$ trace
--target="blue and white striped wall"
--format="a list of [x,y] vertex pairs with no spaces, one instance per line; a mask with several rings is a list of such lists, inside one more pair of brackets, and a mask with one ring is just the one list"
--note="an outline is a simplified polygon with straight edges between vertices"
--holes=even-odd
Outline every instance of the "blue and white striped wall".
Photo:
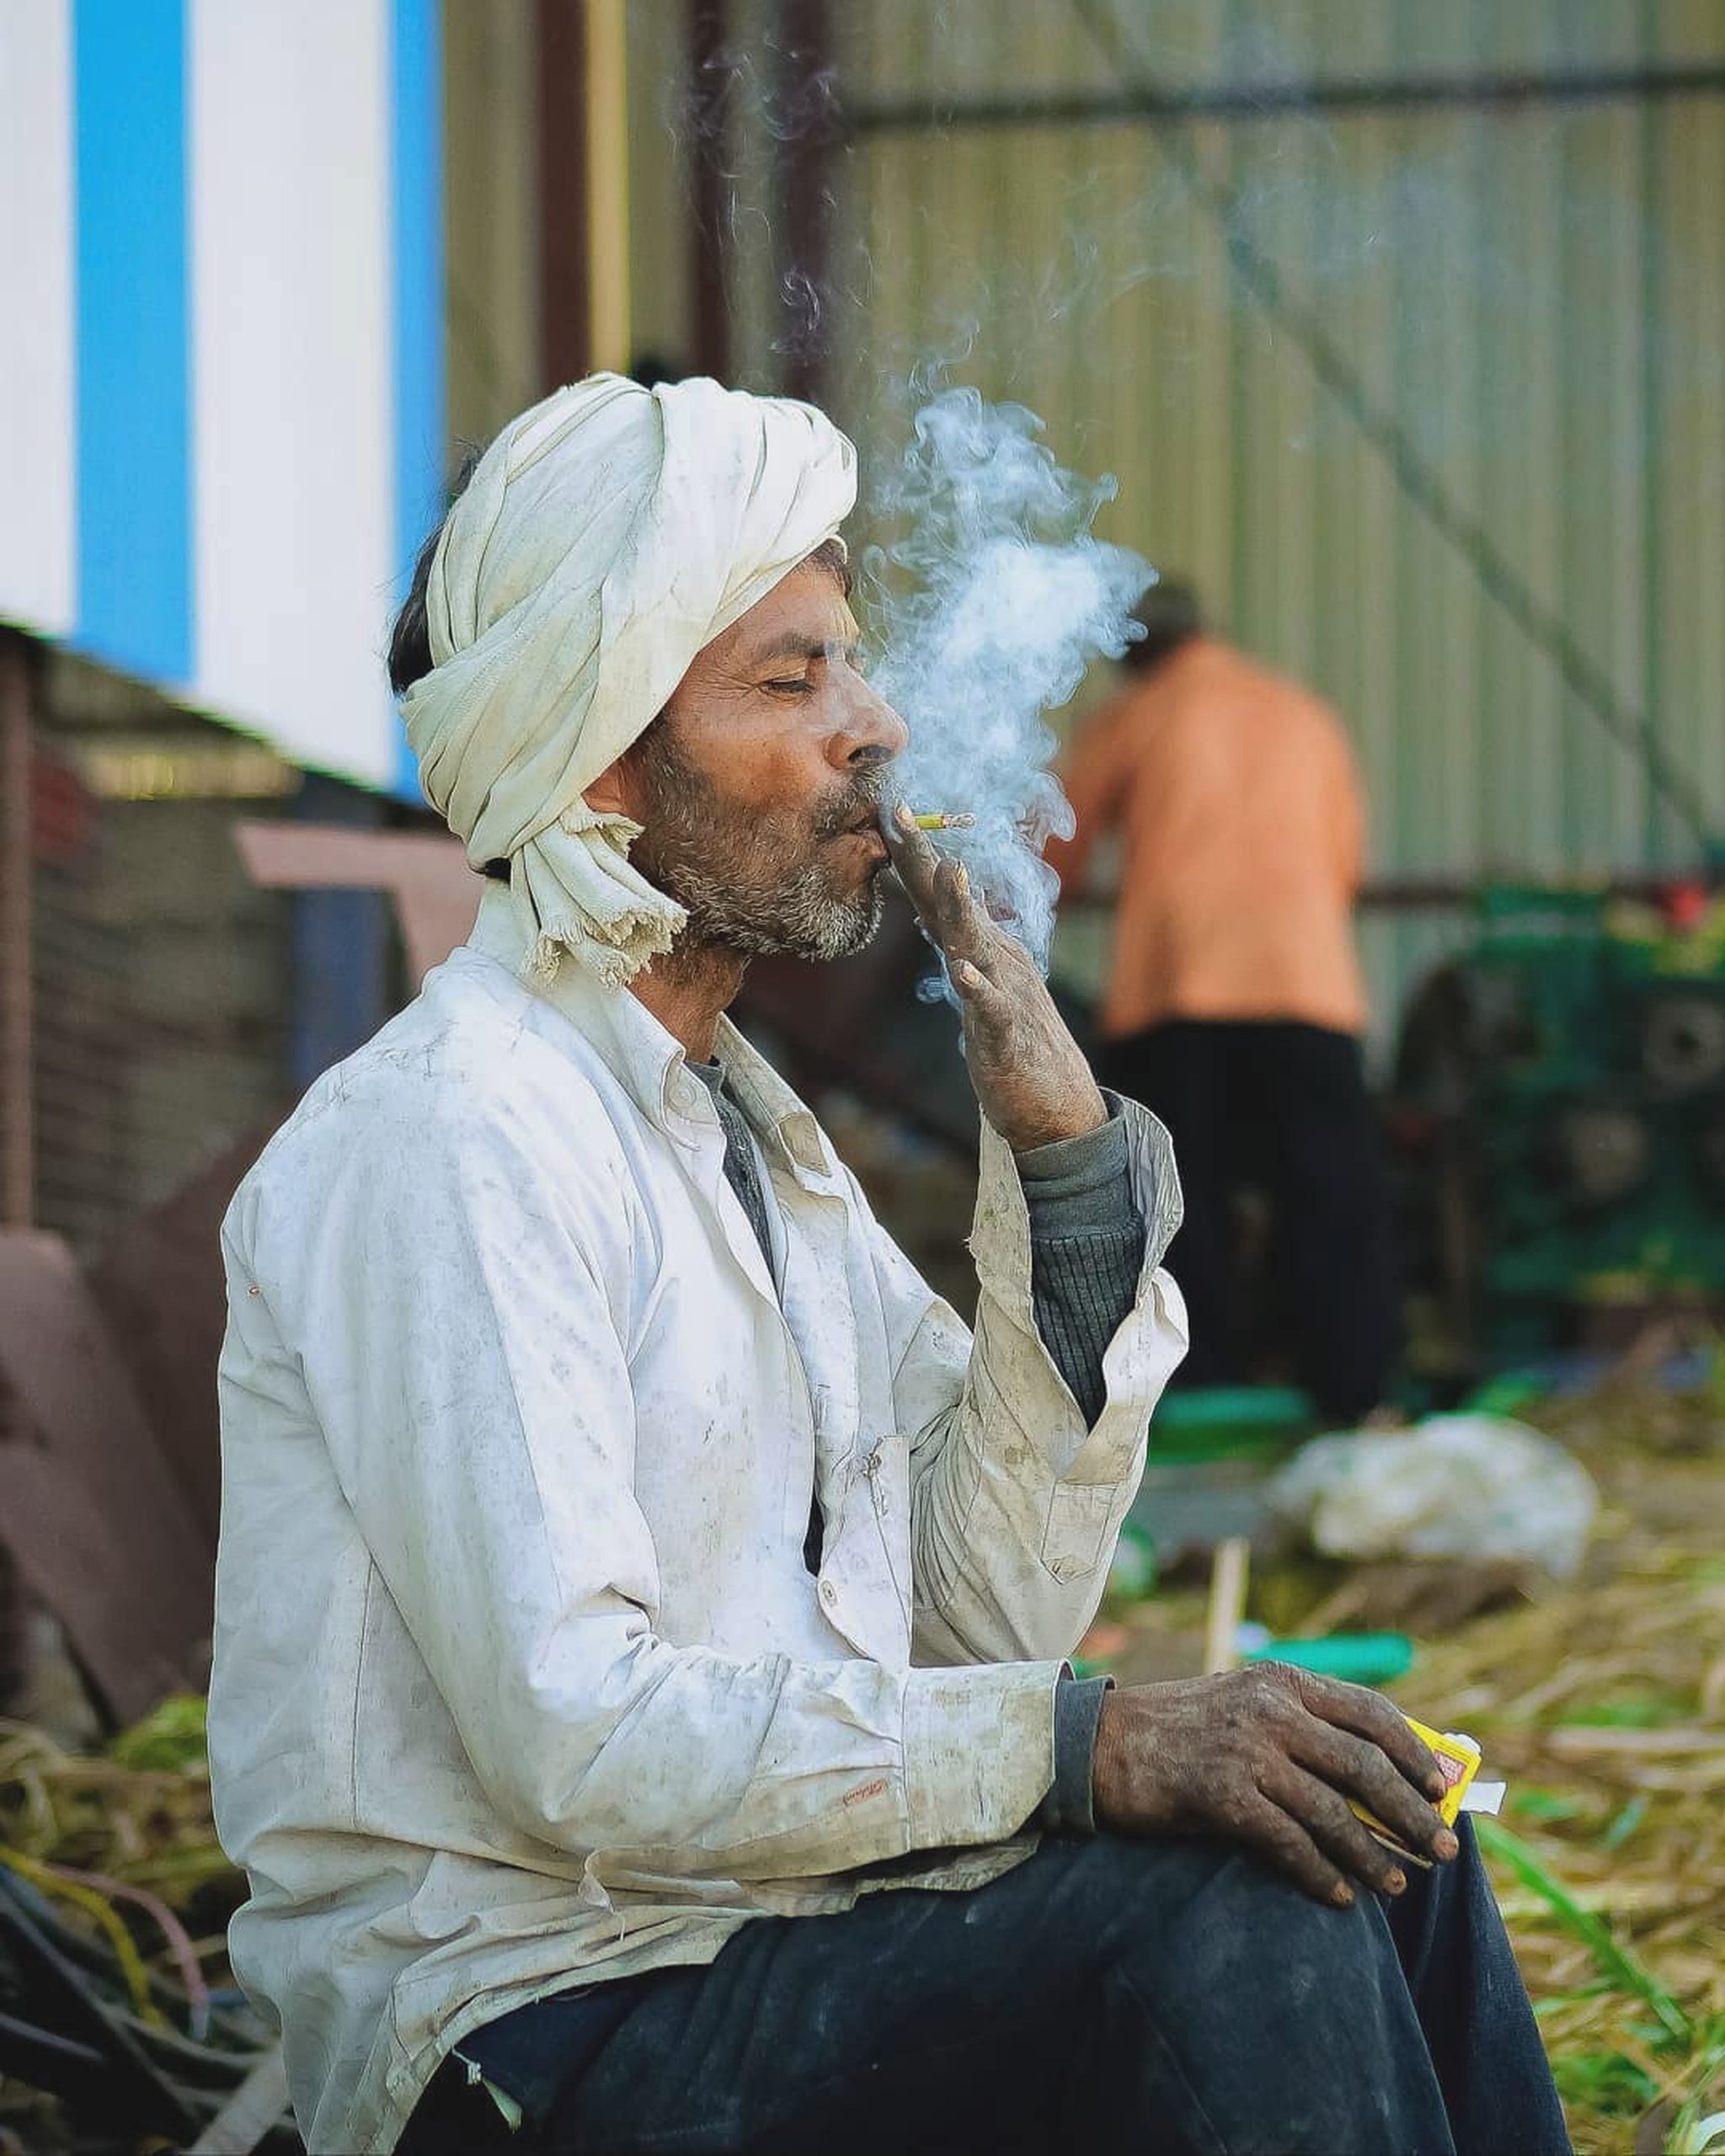
[[416,792],[381,664],[389,611],[438,504],[443,455],[440,0],[5,0],[0,6],[0,617],[45,632],[269,741],[292,760],[383,788]]

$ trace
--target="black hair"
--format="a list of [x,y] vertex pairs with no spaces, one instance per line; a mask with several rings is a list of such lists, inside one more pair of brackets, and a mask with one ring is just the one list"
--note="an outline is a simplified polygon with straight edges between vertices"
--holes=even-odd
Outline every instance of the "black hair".
[[[433,561],[450,513],[464,492],[483,453],[483,447],[467,444],[450,490],[443,516],[426,536],[417,556],[409,591],[393,623],[387,652],[387,672],[392,688],[398,698],[432,670],[435,662],[430,650],[427,609],[427,592]],[[488,861],[482,872],[489,878],[507,883],[510,877],[507,859]]]
[[803,567],[818,567],[826,570],[836,579],[846,600],[852,597],[854,589],[854,578],[846,552],[836,537],[825,542],[805,558]]
[[1132,618],[1144,628],[1144,636],[1126,646],[1124,663],[1136,670],[1151,671],[1162,664],[1181,648],[1203,632],[1205,625],[1200,604],[1193,586],[1179,579],[1164,577],[1151,585],[1132,611]]
[[687,370],[673,363],[668,357],[649,350],[636,353],[632,357],[628,371],[629,377],[644,387],[650,389],[661,383],[673,383],[686,378]]
[[433,560],[450,512],[463,494],[483,453],[482,448],[467,444],[449,493],[443,515],[425,538],[417,557],[409,592],[394,619],[387,649],[387,669],[392,688],[398,697],[432,670],[434,663],[430,647],[426,595]]

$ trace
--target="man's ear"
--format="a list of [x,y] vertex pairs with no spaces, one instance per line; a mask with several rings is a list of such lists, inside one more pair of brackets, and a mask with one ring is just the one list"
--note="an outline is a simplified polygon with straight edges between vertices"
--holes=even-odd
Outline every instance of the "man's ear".
[[583,797],[590,810],[601,814],[633,814],[633,801],[627,769],[627,751],[584,789]]

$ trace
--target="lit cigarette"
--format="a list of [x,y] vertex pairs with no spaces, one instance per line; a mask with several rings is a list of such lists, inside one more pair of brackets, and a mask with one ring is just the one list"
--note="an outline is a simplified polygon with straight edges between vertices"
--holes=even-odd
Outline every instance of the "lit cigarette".
[[975,826],[977,819],[974,814],[935,812],[916,814],[914,820],[917,828],[925,831],[968,829]]

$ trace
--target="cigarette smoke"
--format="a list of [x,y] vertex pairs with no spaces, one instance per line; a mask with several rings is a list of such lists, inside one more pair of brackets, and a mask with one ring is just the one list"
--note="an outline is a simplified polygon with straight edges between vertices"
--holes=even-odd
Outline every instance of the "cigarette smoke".
[[1097,511],[1116,492],[1112,478],[1089,481],[1061,468],[1041,440],[1042,422],[1023,405],[987,403],[975,389],[948,388],[920,409],[902,462],[878,490],[879,505],[904,531],[864,557],[882,654],[873,670],[875,685],[908,722],[911,739],[895,773],[904,797],[916,808],[975,814],[975,829],[943,835],[938,843],[960,855],[985,902],[1046,969],[1058,881],[1039,857],[1047,837],[1071,834],[1073,814],[1048,765],[1055,741],[1044,715],[1067,702],[1095,657],[1118,657],[1139,632],[1128,611],[1156,574],[1136,552],[1097,540],[1091,530]]

